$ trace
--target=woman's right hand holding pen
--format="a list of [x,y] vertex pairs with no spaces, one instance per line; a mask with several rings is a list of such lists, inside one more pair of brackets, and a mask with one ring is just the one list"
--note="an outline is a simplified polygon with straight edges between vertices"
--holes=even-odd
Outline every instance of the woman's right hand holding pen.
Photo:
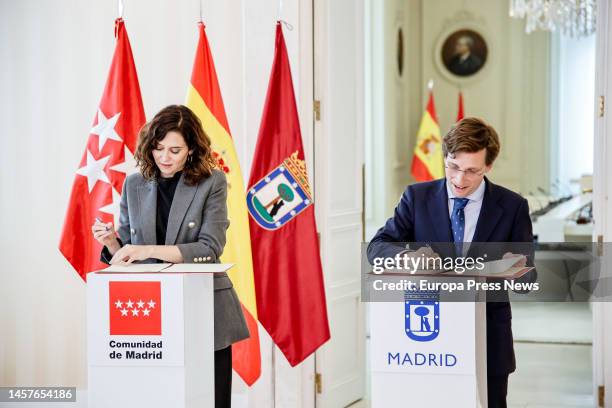
[[112,222],[106,223],[102,222],[98,217],[95,222],[92,226],[92,230],[93,236],[98,242],[107,247],[111,255],[121,248],[116,236],[115,230]]

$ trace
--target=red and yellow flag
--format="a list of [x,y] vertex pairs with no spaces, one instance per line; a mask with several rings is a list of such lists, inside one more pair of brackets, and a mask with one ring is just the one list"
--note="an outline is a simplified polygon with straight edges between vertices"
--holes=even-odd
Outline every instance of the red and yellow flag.
[[222,262],[236,264],[228,273],[240,300],[251,337],[232,345],[233,368],[248,385],[252,385],[259,377],[261,372],[261,363],[257,319],[257,313],[248,216],[244,184],[234,143],[230,132],[212,55],[207,38],[204,23],[198,23],[199,39],[186,104],[201,120],[204,130],[211,139],[213,151],[219,162],[219,167],[226,173],[228,184],[228,215],[231,222],[227,234],[227,243],[221,258]]
[[443,166],[443,162],[442,143],[438,121],[435,110],[433,94],[430,91],[427,107],[422,118],[418,132],[416,145],[414,150],[411,173],[417,182],[428,181],[444,177]]

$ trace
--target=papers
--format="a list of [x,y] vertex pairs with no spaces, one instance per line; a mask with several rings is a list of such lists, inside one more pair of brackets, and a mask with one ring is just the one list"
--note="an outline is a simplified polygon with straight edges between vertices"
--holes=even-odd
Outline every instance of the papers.
[[478,272],[478,274],[490,276],[503,274],[524,258],[524,256],[520,255],[510,257],[494,261],[486,262],[484,264],[484,269]]
[[157,272],[161,271],[165,269],[171,265],[170,263],[157,263],[153,264],[133,264],[124,266],[122,265],[112,265],[98,272],[105,273],[146,273]]
[[201,263],[191,264],[181,263],[183,264],[159,263],[152,264],[133,264],[125,266],[123,265],[112,265],[98,272],[99,273],[220,273],[225,272],[234,266],[234,264]]
[[502,279],[515,279],[519,278],[534,268],[535,267],[519,266],[515,265],[524,258],[523,254],[510,257],[494,261],[485,262],[482,270],[475,269],[467,271],[462,274],[456,274],[456,276],[473,277],[499,278]]
[[161,272],[166,273],[216,273],[225,272],[234,266],[234,264],[218,264],[214,263],[202,264],[191,264],[183,263],[181,264],[174,264],[168,267]]

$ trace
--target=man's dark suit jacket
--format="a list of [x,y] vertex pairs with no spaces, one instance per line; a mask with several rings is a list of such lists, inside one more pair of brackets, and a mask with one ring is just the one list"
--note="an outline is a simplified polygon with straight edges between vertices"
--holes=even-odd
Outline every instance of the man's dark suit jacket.
[[[394,214],[376,234],[369,244],[367,251],[368,260],[372,263],[375,257],[391,257],[405,249],[405,245],[394,245],[394,243],[407,243],[411,242],[430,243],[453,242],[449,213],[448,198],[445,178],[433,181],[410,185],[403,194]],[[495,185],[485,178],[486,188],[473,239],[473,243],[480,242],[533,242],[532,227],[527,201],[519,195],[505,188]],[[509,374],[515,370],[515,360],[511,327],[511,313],[510,302],[487,303],[486,309],[487,321],[487,376],[500,376]]]

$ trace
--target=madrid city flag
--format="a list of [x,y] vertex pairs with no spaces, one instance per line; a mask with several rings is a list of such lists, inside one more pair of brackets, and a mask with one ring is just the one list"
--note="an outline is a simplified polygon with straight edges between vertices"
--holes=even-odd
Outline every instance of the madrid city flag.
[[120,198],[123,183],[127,175],[135,171],[133,153],[136,147],[138,133],[145,121],[145,117],[138,80],[129,40],[123,21],[120,17],[115,23],[116,45],[110,69],[100,103],[90,131],[85,150],[75,175],[59,246],[61,252],[84,280],[88,272],[101,269],[106,266],[99,261],[101,246],[92,236],[91,227],[97,217],[104,222],[114,222],[115,228],[118,228]]
[[444,176],[443,167],[443,160],[442,143],[438,121],[435,110],[434,100],[432,91],[430,92],[427,107],[422,118],[417,135],[417,139],[412,162],[411,172],[414,178],[417,182],[428,181],[440,178]]
[[232,348],[233,368],[248,385],[252,385],[259,377],[261,372],[260,346],[259,341],[250,236],[244,184],[235,147],[230,131],[215,68],[204,25],[198,22],[199,37],[191,79],[187,95],[187,105],[201,120],[204,130],[211,139],[213,152],[217,159],[220,169],[225,172],[228,182],[228,197],[227,201],[230,224],[227,234],[227,242],[221,258],[222,262],[235,264],[229,274],[240,300],[250,334],[249,338],[234,344]]
[[307,174],[299,122],[288,56],[280,22],[276,26],[275,54],[256,147],[252,164],[247,195],[258,313],[259,320],[292,366],[296,366],[330,338],[322,271],[315,221],[312,193]]

